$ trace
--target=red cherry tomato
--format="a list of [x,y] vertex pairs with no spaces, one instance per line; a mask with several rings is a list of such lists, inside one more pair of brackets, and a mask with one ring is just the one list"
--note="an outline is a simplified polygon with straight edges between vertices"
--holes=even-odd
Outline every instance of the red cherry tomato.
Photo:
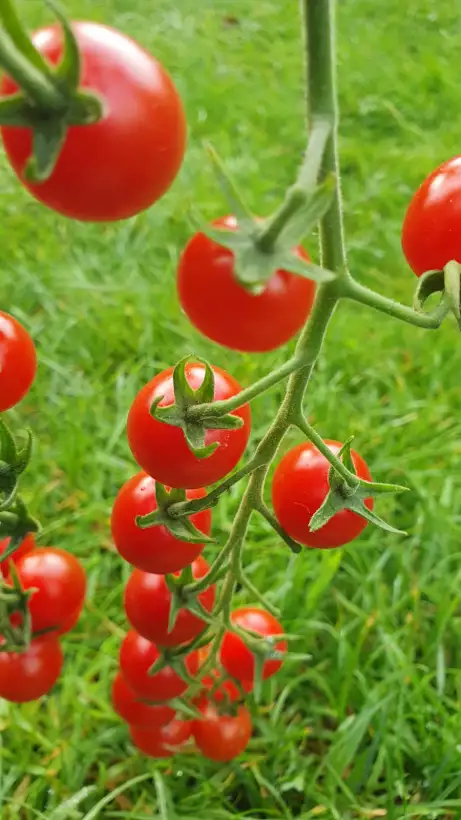
[[[230,675],[238,680],[255,682],[255,661],[253,653],[240,636],[232,632],[226,632],[220,649],[220,659],[223,667]],[[243,607],[234,611],[230,617],[233,624],[249,632],[252,637],[259,636],[267,638],[283,634],[284,630],[280,623],[267,611],[251,607]],[[266,679],[276,674],[282,665],[282,659],[269,659],[264,662],[262,678]],[[287,648],[286,640],[279,640],[273,646],[277,651],[285,653]]]
[[[137,462],[147,473],[166,485],[172,487],[195,488],[215,483],[232,471],[240,459],[246,447],[250,433],[251,417],[249,405],[245,405],[232,413],[243,419],[243,426],[234,430],[206,430],[205,444],[219,443],[217,449],[208,457],[198,458],[189,450],[183,431],[179,428],[154,419],[149,412],[155,399],[163,396],[159,406],[168,406],[174,403],[173,367],[157,375],[139,392],[129,412],[127,430],[130,447]],[[241,392],[241,386],[225,371],[217,367],[212,367],[215,378],[214,400],[225,400]],[[189,363],[186,367],[186,377],[192,389],[197,389],[203,381],[205,366],[200,363]]]
[[55,637],[57,636],[61,636],[68,633],[74,629],[77,625],[79,621],[80,617],[82,613],[84,601],[82,601],[82,604],[78,607],[71,613],[61,621],[60,625],[52,630],[49,634]]
[[37,366],[37,358],[34,344],[29,334],[19,322],[8,314],[0,311],[0,413],[13,407],[21,401],[30,389],[35,378]]
[[133,743],[140,751],[149,756],[155,758],[167,758],[173,756],[189,738],[192,732],[192,725],[190,721],[172,720],[170,723],[157,729],[144,729],[134,726],[130,726],[130,735]]
[[[251,693],[254,684],[250,681],[241,681],[239,686],[232,680],[224,676],[220,670],[215,668],[201,678],[201,683],[207,691],[206,696],[208,699],[218,703],[226,702],[231,703],[240,700],[244,698],[244,693]],[[206,661],[209,654],[209,645],[198,649],[199,663],[200,668]]]
[[[142,572],[136,569],[130,576],[125,590],[124,603],[127,617],[132,627],[142,636],[159,646],[174,647],[191,641],[202,632],[206,625],[205,621],[190,612],[185,608],[179,610],[173,629],[169,633],[168,625],[171,603],[171,593],[166,583],[165,576]],[[215,585],[209,587],[197,597],[206,611],[211,612],[215,599]],[[209,570],[209,565],[200,555],[192,564],[193,577],[198,580],[204,577]]]
[[[7,579],[9,575],[9,564],[11,560],[15,564],[25,555],[32,551],[37,546],[33,534],[29,534],[24,539],[16,551],[14,552],[10,558],[5,561],[0,562],[0,571],[4,578]],[[0,556],[8,549],[11,539],[7,538],[0,542]]]
[[151,705],[142,701],[128,685],[119,671],[114,679],[112,689],[112,701],[115,712],[125,721],[132,726],[143,728],[158,728],[165,725],[174,719],[176,711],[167,705]]
[[423,182],[412,198],[404,219],[402,235],[402,247],[408,263],[418,277],[428,270],[441,270],[449,261],[454,260],[461,263],[461,234],[459,230],[461,215],[461,156],[456,156],[443,164],[431,173]]
[[[366,520],[350,510],[343,510],[335,514],[331,520],[319,530],[312,532],[308,528],[312,517],[322,504],[329,490],[328,476],[330,465],[326,458],[308,441],[288,451],[276,468],[272,486],[272,496],[275,513],[280,524],[291,537],[306,546],[323,549],[342,546],[356,538],[367,526]],[[357,474],[360,478],[368,481],[372,480],[368,467],[359,454],[351,450],[353,463]],[[342,447],[339,442],[328,440],[324,441],[336,456]],[[373,509],[373,499],[367,499],[366,505],[369,509]]]
[[0,652],[0,697],[15,703],[21,703],[35,700],[46,694],[52,689],[60,675],[63,663],[62,651],[58,639],[34,639],[28,649],[21,653],[14,653]]
[[[160,652],[155,645],[133,631],[129,631],[126,636],[121,646],[120,655],[120,669],[126,681],[136,694],[142,698],[156,702],[164,702],[177,697],[181,697],[187,690],[188,684],[179,676],[175,670],[168,666],[154,675],[149,675],[149,670],[160,656]],[[195,675],[197,671],[197,655],[195,651],[188,654],[185,659],[185,665],[189,675]]]
[[75,614],[76,610],[81,609],[84,600],[86,588],[86,576],[83,568],[75,556],[60,549],[48,548],[38,548],[24,556],[19,560],[16,566],[19,579],[25,589],[36,588],[29,601],[29,606],[33,632],[37,632],[54,627],[62,628]]
[[193,721],[192,731],[197,747],[205,757],[217,762],[228,762],[241,754],[246,749],[252,733],[252,723],[250,714],[245,706],[240,706],[236,716],[219,714],[216,706],[204,700],[199,707],[204,717]]
[[[137,568],[146,572],[159,574],[172,573],[182,569],[194,561],[203,549],[204,544],[188,543],[175,538],[164,525],[157,525],[143,530],[136,525],[136,517],[146,515],[157,509],[155,493],[155,480],[142,471],[125,483],[117,495],[112,512],[111,523],[113,540],[118,551],[122,557]],[[191,515],[190,520],[201,531],[208,535],[211,528],[211,509]],[[188,500],[204,497],[206,493],[204,488],[185,491]]]
[[[212,340],[231,349],[247,352],[263,352],[275,349],[284,344],[296,334],[305,323],[310,313],[315,295],[315,282],[280,269],[274,273],[261,293],[257,295],[250,293],[235,278],[233,252],[198,232],[189,241],[181,256],[178,272],[178,286],[179,298],[183,309],[194,326],[203,334]],[[235,231],[238,222],[234,216],[227,216],[212,222],[216,226]],[[310,261],[304,249],[299,246],[294,252],[302,259]]]
[[[6,152],[12,167],[21,181],[34,197],[52,209],[70,218],[87,221],[112,221],[130,217],[149,207],[165,193],[175,178],[183,159],[186,141],[186,122],[181,102],[172,80],[160,64],[135,42],[125,35],[98,23],[74,22],[72,27],[78,42],[82,58],[81,87],[96,93],[104,102],[104,116],[97,124],[70,128],[55,168],[48,180],[39,184],[28,183],[24,178],[24,170],[32,148],[31,131],[25,128],[5,127],[1,129]],[[33,44],[55,66],[61,59],[63,51],[61,26],[54,25],[37,31],[33,36]],[[17,86],[8,78],[4,78],[1,87],[3,97],[17,92]]]

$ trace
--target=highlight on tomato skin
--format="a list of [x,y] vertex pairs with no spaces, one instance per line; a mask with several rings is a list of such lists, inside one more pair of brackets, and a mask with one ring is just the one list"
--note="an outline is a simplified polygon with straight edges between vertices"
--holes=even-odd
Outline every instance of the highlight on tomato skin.
[[[158,574],[173,573],[184,568],[193,562],[202,552],[204,544],[189,543],[175,538],[164,525],[158,525],[143,529],[136,524],[136,518],[144,516],[156,510],[155,479],[141,471],[127,481],[120,490],[115,500],[111,517],[111,530],[115,546],[122,557],[136,568],[145,572]],[[191,523],[206,535],[211,533],[212,509],[207,509],[190,516]],[[207,494],[204,488],[186,489],[186,500],[202,498]]]
[[37,356],[34,343],[28,331],[10,314],[0,311],[0,412],[6,411],[14,407],[26,396],[34,381],[37,369]]
[[[104,101],[104,116],[98,123],[70,128],[52,174],[46,181],[38,183],[28,182],[23,174],[32,152],[31,129],[7,126],[1,128],[4,147],[11,166],[21,182],[34,197],[51,209],[71,219],[84,221],[109,222],[129,218],[149,208],[170,188],[181,166],[186,148],[187,130],[185,115],[181,100],[172,79],[159,62],[126,34],[99,23],[74,21],[72,26],[82,57],[81,88],[93,91]],[[63,35],[61,25],[53,25],[34,32],[32,39],[35,46],[53,67],[60,62],[63,52]],[[1,95],[6,98],[17,92],[17,85],[8,77],[4,77],[0,86]]]
[[451,259],[461,263],[461,234],[459,228],[461,217],[461,156],[455,156],[438,167],[425,179],[412,197],[404,218],[402,232],[402,248],[408,264],[418,277],[430,270],[442,270]]
[[[246,448],[251,430],[251,412],[248,403],[231,413],[243,420],[243,425],[236,429],[207,429],[205,436],[205,445],[218,444],[214,452],[205,458],[199,458],[192,453],[188,446],[182,429],[158,420],[151,415],[151,407],[156,399],[161,399],[159,407],[171,406],[174,402],[173,367],[158,374],[140,390],[129,411],[127,426],[128,441],[133,455],[139,466],[156,480],[169,487],[186,488],[205,487],[219,481],[230,473],[240,460]],[[241,392],[241,386],[232,376],[220,367],[212,366],[215,381],[214,400],[226,400]],[[197,389],[201,386],[205,373],[205,365],[200,362],[188,362],[185,367],[186,378],[192,388]]]
[[[345,509],[335,514],[325,525],[315,532],[311,532],[309,528],[310,521],[325,499],[329,491],[329,477],[330,463],[311,442],[304,442],[288,451],[276,467],[272,484],[272,500],[276,518],[285,531],[299,543],[312,548],[327,549],[343,546],[358,537],[367,526],[367,520],[352,511]],[[351,450],[352,459],[357,475],[367,481],[372,481],[372,476],[366,463],[356,451]],[[325,439],[325,443],[337,457],[343,445],[337,441]],[[373,497],[364,501],[369,510],[374,507]]]
[[[199,232],[191,238],[182,252],[177,273],[177,286],[181,306],[192,324],[206,337],[228,348],[244,352],[262,353],[273,350],[288,342],[304,325],[312,309],[316,288],[315,283],[301,276],[282,270],[275,271],[260,294],[252,294],[239,283],[235,276],[233,252]],[[226,216],[212,222],[215,227],[236,230],[238,222],[234,216]],[[296,247],[295,254],[306,261],[311,261],[303,247]]]

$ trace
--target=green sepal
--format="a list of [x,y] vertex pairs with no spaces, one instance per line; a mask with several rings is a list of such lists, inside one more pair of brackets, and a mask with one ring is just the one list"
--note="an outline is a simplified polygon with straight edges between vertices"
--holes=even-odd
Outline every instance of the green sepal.
[[4,421],[0,417],[0,493],[2,497],[0,504],[0,511],[10,508],[14,501],[17,492],[19,476],[24,472],[30,460],[33,442],[30,430],[26,431],[26,440],[22,447],[17,443]]
[[330,174],[314,189],[309,193],[299,188],[304,196],[304,202],[288,223],[283,229],[280,235],[280,239],[283,244],[293,247],[301,243],[304,238],[310,234],[320,220],[324,217],[331,205],[336,185],[335,174]]
[[136,523],[142,530],[154,526],[165,526],[172,535],[179,540],[189,543],[214,543],[214,539],[198,529],[187,516],[174,517],[167,512],[171,506],[177,503],[181,503],[187,501],[186,491],[183,489],[173,488],[168,492],[165,486],[156,481],[155,488],[157,506],[156,510],[144,516],[137,516]]
[[189,701],[184,698],[174,698],[168,701],[168,705],[175,710],[179,712],[192,719],[199,719],[203,717],[202,713]]
[[65,122],[61,120],[57,121],[44,121],[36,126],[33,132],[33,152],[25,167],[24,174],[25,179],[30,182],[42,182],[48,179],[55,167],[59,155],[65,141],[67,129]]
[[176,591],[171,593],[167,632],[170,634],[173,630],[179,613],[182,607],[180,597]]
[[45,0],[48,5],[58,19],[62,27],[64,42],[63,55],[60,62],[53,72],[55,77],[59,80],[59,84],[63,86],[67,93],[76,92],[79,85],[81,73],[81,59],[79,47],[71,26],[66,16],[57,3],[52,0]]
[[232,179],[227,172],[224,164],[215,150],[209,143],[206,147],[216,176],[218,184],[229,206],[231,212],[236,216],[238,223],[242,226],[250,226],[254,224],[254,220],[250,212],[245,204]]
[[2,556],[2,561],[8,559],[17,549],[24,538],[30,533],[38,532],[40,528],[39,523],[29,513],[27,507],[21,498],[17,497],[11,507],[7,510],[0,511],[0,540],[9,537],[12,539],[8,548]]
[[16,11],[14,4],[9,0],[1,0],[0,5],[0,16],[1,24],[15,46],[30,63],[42,73],[51,78],[52,76],[52,71],[51,67],[34,46],[25,29],[22,25]]
[[183,661],[183,655],[173,655],[171,650],[165,650],[150,668],[148,671],[148,676],[153,676],[168,667],[174,670],[178,676],[188,684],[194,684],[196,681],[188,672]]
[[443,270],[429,270],[419,277],[413,300],[413,308],[419,312],[424,312],[425,304],[429,297],[435,293],[441,293],[441,299],[435,310],[427,312],[429,316],[444,316],[450,311],[455,317],[461,330],[461,306],[460,301],[461,279],[461,266],[456,260],[451,260],[445,266]]
[[[188,410],[192,407],[203,404],[210,404],[214,396],[214,372],[207,362],[196,357],[187,356],[180,361],[174,369],[173,376],[175,402],[165,407],[159,406],[162,400],[161,396],[153,402],[150,411],[152,417],[162,422],[182,429],[190,451],[198,458],[208,458],[220,445],[216,442],[206,446],[205,442],[206,429],[239,429],[243,424],[243,420],[238,416],[229,414],[213,417],[208,417],[203,421],[194,417],[193,421],[188,415]],[[205,375],[202,383],[197,389],[193,389],[187,380],[186,371],[187,364],[198,361],[205,365]]]

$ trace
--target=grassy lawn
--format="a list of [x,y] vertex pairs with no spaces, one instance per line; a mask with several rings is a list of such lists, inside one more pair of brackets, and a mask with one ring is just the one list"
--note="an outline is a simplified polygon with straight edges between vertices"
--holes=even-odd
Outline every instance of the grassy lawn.
[[[46,212],[22,191],[1,158],[0,241],[2,252],[0,303],[30,326],[39,345],[40,369],[35,389],[10,422],[33,427],[37,437],[36,453],[24,487],[44,526],[41,542],[71,549],[83,560],[89,576],[89,603],[78,629],[65,639],[66,668],[61,683],[45,701],[18,708],[0,701],[0,792],[3,820],[102,818],[201,820],[292,818],[461,818],[461,484],[460,477],[461,433],[460,338],[450,321],[436,334],[406,327],[361,308],[344,306],[335,318],[310,392],[309,412],[320,433],[339,440],[352,434],[377,479],[406,483],[413,492],[380,504],[379,511],[410,532],[405,540],[370,529],[347,551],[291,556],[270,530],[257,521],[250,532],[245,561],[254,581],[280,609],[287,632],[301,635],[297,648],[312,655],[310,662],[286,664],[275,683],[269,682],[255,717],[256,731],[246,756],[231,765],[215,766],[190,753],[172,763],[151,761],[135,753],[125,730],[111,710],[108,694],[123,630],[122,591],[129,572],[111,546],[109,519],[112,500],[120,484],[135,471],[124,433],[126,413],[137,388],[152,374],[192,350],[229,369],[245,386],[283,359],[286,349],[263,358],[232,354],[199,338],[179,311],[174,278],[178,253],[191,229],[188,216],[193,205],[210,219],[226,209],[203,153],[203,140],[210,140],[224,157],[256,213],[269,214],[294,176],[303,148],[302,64],[296,0],[104,0],[65,0],[74,17],[101,20],[126,30],[151,50],[170,70],[185,101],[190,129],[189,154],[174,188],[153,211],[114,227],[73,224]],[[362,282],[409,303],[415,282],[400,251],[400,224],[411,192],[430,169],[461,150],[461,111],[458,73],[461,31],[455,2],[427,0],[349,0],[338,7],[342,163],[350,266]],[[280,400],[281,388],[255,403],[254,441],[261,437]],[[239,497],[238,488],[215,510],[214,530],[221,545],[231,524]],[[31,26],[46,20],[41,0],[21,0]],[[315,257],[315,238],[305,243]]]

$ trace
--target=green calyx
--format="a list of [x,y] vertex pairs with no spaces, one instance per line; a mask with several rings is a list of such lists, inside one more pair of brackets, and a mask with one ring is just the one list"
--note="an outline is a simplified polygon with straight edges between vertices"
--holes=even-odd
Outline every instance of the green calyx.
[[62,60],[56,68],[49,65],[32,43],[21,23],[11,0],[2,0],[0,7],[0,65],[14,80],[20,88],[19,93],[0,99],[0,126],[27,127],[33,131],[33,151],[25,169],[25,179],[36,183],[46,181],[53,172],[69,127],[76,125],[88,125],[99,121],[103,115],[103,103],[94,93],[79,90],[81,68],[79,48],[74,34],[66,17],[54,3],[48,2],[61,23],[64,40],[64,50]]
[[442,316],[450,312],[454,315],[459,328],[461,329],[461,264],[454,260],[450,260],[442,270],[430,270],[419,277],[413,303],[414,309],[419,312],[423,312],[426,303],[430,296],[436,293],[441,293],[439,305],[428,315]]
[[[29,646],[31,638],[31,617],[28,602],[34,591],[33,589],[23,590],[13,563],[10,568],[11,584],[0,584],[0,633],[4,639],[0,646],[0,652],[12,652],[23,651]],[[21,616],[19,626],[13,626],[11,622],[11,616],[17,614]]]
[[330,490],[323,503],[311,519],[309,527],[311,532],[315,532],[324,526],[337,513],[345,509],[353,511],[371,523],[388,532],[400,535],[407,535],[404,531],[395,528],[367,507],[366,500],[385,494],[394,494],[408,491],[408,488],[398,485],[364,481],[356,476],[351,454],[352,437],[343,446],[339,454],[340,459],[350,472],[350,478],[347,482],[332,465],[329,471],[329,482]]
[[204,533],[197,528],[187,516],[175,517],[168,512],[174,504],[187,502],[186,491],[183,489],[171,489],[169,492],[164,485],[156,482],[155,489],[157,508],[154,512],[136,518],[136,523],[141,529],[145,529],[155,526],[165,526],[172,535],[179,540],[191,543],[213,543],[214,539]]
[[33,439],[30,431],[26,431],[26,439],[23,445],[18,445],[4,421],[0,417],[0,513],[5,510],[10,508],[14,501],[18,487],[18,479],[21,474],[26,468],[29,462],[31,456]]
[[6,560],[17,550],[21,543],[28,534],[38,532],[40,528],[39,523],[30,514],[24,501],[18,496],[12,505],[6,510],[0,511],[0,540],[7,538],[12,539],[7,550],[2,555],[2,561]]
[[[243,419],[230,413],[222,415],[207,415],[205,420],[198,416],[189,414],[190,409],[203,404],[209,405],[213,402],[215,384],[213,371],[209,364],[202,360],[188,356],[181,360],[175,367],[173,375],[174,392],[175,402],[171,405],[161,407],[162,396],[158,398],[153,404],[150,411],[153,418],[170,425],[179,427],[183,430],[189,449],[198,458],[206,458],[212,454],[219,445],[217,442],[207,445],[204,440],[208,429],[239,429],[243,424]],[[205,372],[203,382],[197,389],[193,389],[189,384],[186,373],[186,364],[199,361],[205,365]]]
[[311,232],[330,206],[335,185],[334,178],[330,176],[326,177],[321,184],[307,191],[298,182],[290,189],[285,200],[273,216],[265,220],[256,220],[249,212],[235,186],[214,150],[208,148],[220,187],[237,222],[236,231],[209,225],[199,227],[202,232],[218,244],[232,251],[234,258],[234,271],[237,281],[254,295],[263,292],[267,282],[277,270],[281,269],[311,280],[319,284],[334,280],[335,274],[299,257],[293,249],[303,238]]

